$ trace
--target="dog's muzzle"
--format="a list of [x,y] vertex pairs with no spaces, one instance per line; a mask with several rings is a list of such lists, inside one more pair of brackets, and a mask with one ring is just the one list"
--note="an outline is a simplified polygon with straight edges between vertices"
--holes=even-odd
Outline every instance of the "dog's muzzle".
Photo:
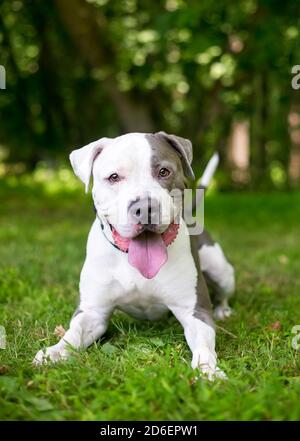
[[147,197],[139,198],[136,200],[131,202],[128,207],[128,216],[129,222],[136,224],[141,224],[146,226],[150,229],[153,230],[161,224],[161,209],[160,202],[156,198],[152,198],[149,196],[145,196]]

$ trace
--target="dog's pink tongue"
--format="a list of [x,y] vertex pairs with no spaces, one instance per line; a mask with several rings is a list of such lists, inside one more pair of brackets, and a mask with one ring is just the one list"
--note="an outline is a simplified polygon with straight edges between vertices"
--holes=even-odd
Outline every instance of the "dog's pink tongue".
[[168,255],[166,246],[160,234],[149,232],[144,232],[135,238],[131,239],[128,250],[128,262],[139,271],[145,278],[150,279],[156,275],[167,260]]

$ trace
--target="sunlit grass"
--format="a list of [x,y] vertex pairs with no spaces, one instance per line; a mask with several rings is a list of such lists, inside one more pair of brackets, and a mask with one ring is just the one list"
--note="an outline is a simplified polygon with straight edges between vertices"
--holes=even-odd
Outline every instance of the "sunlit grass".
[[207,197],[205,207],[206,225],[222,244],[237,270],[238,289],[233,304],[235,313],[223,326],[231,335],[218,328],[217,347],[221,366],[229,376],[228,382],[211,384],[202,381],[194,382],[195,373],[190,368],[191,356],[184,339],[181,327],[173,317],[159,322],[139,322],[122,314],[115,315],[103,340],[64,364],[53,367],[33,368],[31,361],[38,349],[58,341],[53,329],[60,323],[66,328],[77,303],[79,274],[84,259],[86,238],[94,215],[90,196],[84,195],[83,185],[67,170],[52,172],[39,170],[33,177],[11,178],[0,184],[0,325],[5,326],[7,334],[7,349],[0,349],[0,419],[147,419],[299,419],[300,368],[299,352],[291,347],[293,325],[299,324],[300,298],[299,261],[300,257],[299,234],[300,194],[219,194],[214,191]]
[[23,174],[19,176],[14,175],[5,177],[5,185],[9,188],[17,188],[22,187],[25,189],[34,189],[38,188],[46,194],[53,195],[63,193],[71,193],[79,191],[82,187],[82,185],[78,179],[74,175],[74,174],[69,167],[60,167],[57,169],[52,169],[41,164],[32,174]]

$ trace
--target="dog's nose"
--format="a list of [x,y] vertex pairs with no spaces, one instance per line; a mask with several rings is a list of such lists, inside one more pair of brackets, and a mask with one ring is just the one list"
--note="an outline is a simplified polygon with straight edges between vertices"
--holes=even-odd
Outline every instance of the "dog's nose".
[[160,223],[160,205],[158,200],[154,198],[146,197],[137,200],[130,203],[128,209],[129,218],[135,223],[149,225],[156,225]]

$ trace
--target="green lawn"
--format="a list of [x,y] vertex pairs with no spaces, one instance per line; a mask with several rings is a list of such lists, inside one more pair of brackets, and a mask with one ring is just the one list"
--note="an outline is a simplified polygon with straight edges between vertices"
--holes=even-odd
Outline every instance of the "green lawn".
[[[195,374],[190,367],[191,355],[185,342],[181,328],[174,318],[158,322],[139,322],[122,314],[115,314],[104,339],[63,364],[36,368],[30,364],[38,349],[55,343],[57,338],[53,331],[57,325],[67,326],[78,300],[77,286],[85,252],[85,243],[93,215],[90,197],[85,197],[82,189],[63,184],[63,178],[60,184],[26,183],[19,185],[13,180],[10,185],[2,183],[0,189],[0,325],[5,326],[7,334],[7,349],[0,349],[0,419],[77,420],[133,419],[216,420],[235,419],[242,420],[295,420],[300,418],[300,352],[292,348],[292,327],[300,323],[300,194],[253,195],[249,194],[212,194],[205,200],[206,225],[223,246],[236,268],[237,276],[237,292],[232,304],[236,313],[226,322],[220,325],[232,334],[217,328],[217,349],[221,366],[229,377],[227,382],[194,381]],[[280,326],[271,326],[278,321]]]

